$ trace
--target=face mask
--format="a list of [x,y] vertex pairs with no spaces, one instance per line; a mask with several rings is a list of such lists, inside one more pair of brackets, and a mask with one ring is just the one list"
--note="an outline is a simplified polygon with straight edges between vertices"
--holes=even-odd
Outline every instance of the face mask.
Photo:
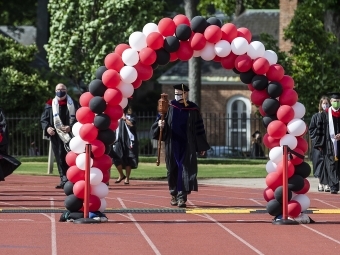
[[179,100],[183,99],[183,95],[182,94],[178,95],[175,94],[175,100],[177,101],[181,101]]
[[61,98],[65,96],[66,95],[66,91],[57,91],[56,94],[57,97]]
[[329,108],[329,104],[323,104],[321,105],[323,110],[327,110],[325,109]]
[[336,109],[340,108],[340,102],[332,102],[332,106],[335,110]]

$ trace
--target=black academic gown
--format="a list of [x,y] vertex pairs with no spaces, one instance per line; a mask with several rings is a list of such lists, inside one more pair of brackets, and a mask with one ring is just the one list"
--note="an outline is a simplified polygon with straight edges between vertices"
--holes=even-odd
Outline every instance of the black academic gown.
[[324,169],[324,157],[322,152],[317,148],[315,148],[315,143],[317,135],[318,127],[321,123],[319,122],[321,119],[320,113],[315,113],[312,117],[310,122],[309,129],[309,133],[311,140],[312,144],[311,151],[311,156],[313,168],[313,173],[314,177],[319,178],[321,177],[321,174]]
[[257,138],[259,139],[254,139],[253,142],[251,150],[251,158],[258,159],[264,158],[264,152],[262,147],[261,138]]
[[[188,101],[187,107],[175,100],[170,102],[168,111],[165,117],[165,125],[163,131],[162,139],[165,143],[165,156],[167,171],[167,176],[170,193],[174,195],[178,192],[190,193],[192,191],[198,191],[197,174],[197,152],[206,151],[210,149],[210,147],[207,141],[203,121],[198,107],[195,103]],[[160,116],[159,116],[151,128],[151,138],[158,140],[159,138],[160,130],[158,123]]]
[[[339,185],[340,163],[339,165],[340,155],[340,141],[337,142],[337,155],[334,154],[333,144],[330,136],[329,127],[328,112],[322,112],[316,116],[317,130],[316,129],[314,148],[321,148],[321,152],[324,159],[324,170],[320,174],[320,184],[327,184],[334,190],[339,191]],[[336,117],[332,116],[333,120],[335,134],[340,133],[340,116]],[[335,156],[339,159],[338,161],[335,160]],[[331,111],[331,108],[327,109]]]

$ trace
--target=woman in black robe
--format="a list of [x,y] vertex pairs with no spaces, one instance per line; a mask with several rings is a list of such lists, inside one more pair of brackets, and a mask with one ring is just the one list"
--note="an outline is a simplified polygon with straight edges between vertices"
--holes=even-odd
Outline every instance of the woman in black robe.
[[262,146],[262,139],[261,135],[259,131],[256,131],[252,136],[253,138],[251,152],[251,158],[258,159],[263,159],[264,157],[264,152]]

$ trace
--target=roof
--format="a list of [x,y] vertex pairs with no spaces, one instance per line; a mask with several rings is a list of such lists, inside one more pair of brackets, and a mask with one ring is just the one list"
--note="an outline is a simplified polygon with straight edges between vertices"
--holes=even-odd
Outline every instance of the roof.
[[28,45],[35,44],[36,40],[36,27],[32,26],[19,26],[15,28],[11,29],[11,27],[7,26],[0,26],[0,30],[4,33],[9,37],[20,43],[24,45]]

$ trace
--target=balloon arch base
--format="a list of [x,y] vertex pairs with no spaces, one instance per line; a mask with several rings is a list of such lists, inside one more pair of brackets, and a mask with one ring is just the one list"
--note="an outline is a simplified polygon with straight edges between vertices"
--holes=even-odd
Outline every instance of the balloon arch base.
[[100,223],[102,222],[91,218],[79,218],[81,219],[74,220],[73,223],[78,224],[93,224]]
[[287,219],[280,219],[282,220],[277,220],[272,222],[273,225],[299,225],[299,222],[293,220]]

